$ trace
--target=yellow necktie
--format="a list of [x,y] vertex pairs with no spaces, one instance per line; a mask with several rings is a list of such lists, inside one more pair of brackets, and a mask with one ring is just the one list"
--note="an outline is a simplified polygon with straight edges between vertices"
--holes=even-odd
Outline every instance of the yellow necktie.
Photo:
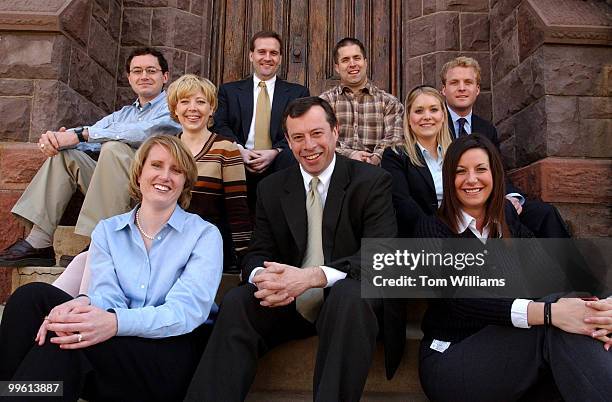
[[272,144],[270,136],[270,123],[271,107],[266,85],[264,81],[260,81],[258,85],[261,88],[257,99],[255,123],[255,131],[254,148],[255,150],[264,149],[272,149]]
[[[324,264],[324,257],[322,243],[322,221],[323,211],[321,199],[317,189],[319,181],[318,177],[312,177],[310,184],[310,189],[307,195],[306,202],[306,206],[308,221],[307,247],[302,264],[302,268],[316,266],[320,266]],[[296,301],[296,309],[304,318],[311,322],[315,321],[317,317],[323,301],[323,288],[311,288],[299,296]]]

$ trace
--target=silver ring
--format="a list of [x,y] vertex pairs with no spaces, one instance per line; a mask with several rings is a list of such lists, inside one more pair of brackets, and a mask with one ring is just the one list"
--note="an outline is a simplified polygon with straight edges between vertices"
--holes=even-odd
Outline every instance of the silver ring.
[[77,343],[80,343],[82,340],[82,334],[78,333],[80,334],[77,334]]
[[45,144],[43,143],[42,143],[38,145],[41,147],[39,148],[44,149],[45,148]]

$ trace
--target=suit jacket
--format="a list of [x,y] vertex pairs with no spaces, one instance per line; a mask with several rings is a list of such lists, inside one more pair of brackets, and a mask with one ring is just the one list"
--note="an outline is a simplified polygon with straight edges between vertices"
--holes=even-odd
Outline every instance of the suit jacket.
[[[500,144],[497,131],[494,125],[490,122],[472,113],[472,133],[477,133],[485,136],[492,142],[500,153],[501,155]],[[506,177],[506,193],[517,193],[522,194],[521,190],[513,185],[508,177]],[[450,113],[448,113],[449,128],[453,139],[457,138],[457,137]]]
[[426,216],[434,215],[438,208],[437,197],[433,178],[423,158],[419,147],[415,146],[417,152],[424,166],[415,166],[405,152],[400,148],[395,151],[391,148],[387,148],[383,154],[381,166],[392,175],[392,197],[397,219],[399,237],[412,237],[417,224],[420,219]]
[[[322,236],[325,265],[347,273],[347,277],[361,279],[361,238],[396,237],[396,225],[391,198],[391,176],[382,170],[367,164],[336,155],[336,164],[332,175],[323,213]],[[263,261],[273,261],[300,267],[307,245],[307,232],[306,193],[300,169],[297,165],[273,174],[261,181],[258,188],[255,230],[249,250],[243,261],[243,278],[248,278],[253,269],[263,265]],[[387,374],[390,378],[399,364],[405,341],[405,327],[406,323],[405,304],[384,299],[384,333]]]
[[[243,80],[227,83],[220,86],[218,96],[218,108],[214,115],[214,126],[213,131],[232,138],[238,143],[244,146],[248,138],[249,130],[253,115],[254,106],[253,101],[253,76]],[[294,99],[309,96],[309,91],[306,87],[277,78],[275,85],[271,112],[270,127],[270,134],[273,148],[287,148],[288,146],[281,127],[282,115],[288,103]]]

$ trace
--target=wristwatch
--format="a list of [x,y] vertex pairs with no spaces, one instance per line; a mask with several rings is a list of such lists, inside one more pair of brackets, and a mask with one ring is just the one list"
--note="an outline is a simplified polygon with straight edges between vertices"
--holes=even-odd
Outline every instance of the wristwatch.
[[84,127],[80,126],[73,129],[73,130],[77,136],[79,142],[87,142],[83,135]]

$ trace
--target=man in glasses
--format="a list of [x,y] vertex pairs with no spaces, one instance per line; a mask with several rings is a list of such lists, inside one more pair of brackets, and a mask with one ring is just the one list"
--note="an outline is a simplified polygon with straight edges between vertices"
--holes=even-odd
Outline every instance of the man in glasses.
[[[28,236],[19,240],[0,253],[0,266],[17,267],[32,265],[43,266],[55,266],[55,254],[53,248],[53,235],[72,196],[79,189],[85,196],[75,229],[76,234],[89,236],[100,220],[129,210],[130,200],[128,193],[128,174],[131,162],[139,145],[150,135],[160,133],[175,134],[181,129],[170,117],[163,85],[168,81],[168,63],[160,51],[150,48],[137,48],[128,56],[125,68],[130,85],[137,96],[135,102],[103,118],[91,126],[84,126],[43,133],[39,140],[39,149],[47,158],[11,212],[32,228]],[[64,259],[65,264],[70,261],[69,257]],[[99,150],[99,158],[95,159]]]

